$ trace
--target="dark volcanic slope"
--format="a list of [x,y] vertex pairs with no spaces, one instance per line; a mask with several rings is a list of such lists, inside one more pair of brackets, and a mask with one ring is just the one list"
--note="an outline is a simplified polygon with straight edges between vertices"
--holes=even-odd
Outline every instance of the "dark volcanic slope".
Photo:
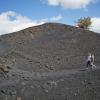
[[95,62],[98,66],[100,63],[100,34],[97,34],[93,32],[84,30],[82,29],[78,29],[74,27],[61,24],[53,23],[48,23],[46,24],[34,27],[28,28],[24,30],[10,34],[1,36],[0,39],[0,51],[1,61],[3,58],[3,61],[6,60],[5,62],[14,68],[18,68],[26,70],[43,71],[53,70],[66,69],[76,68],[80,66],[84,67],[86,58],[88,52],[90,52],[94,53],[96,57],[96,62]]
[[[0,100],[100,100],[100,66],[99,68],[100,62],[100,34],[97,34],[93,32],[84,30],[82,29],[78,29],[74,27],[61,24],[56,24],[48,23],[46,24],[34,27],[28,28],[24,30],[10,34],[0,36]],[[86,57],[88,52],[94,53],[95,55],[95,63],[97,66],[97,68],[93,70],[87,69],[89,70],[84,70]],[[5,73],[7,70],[3,70],[3,67],[4,69],[8,68],[9,69],[8,73]],[[4,73],[1,71],[2,69],[4,72]]]

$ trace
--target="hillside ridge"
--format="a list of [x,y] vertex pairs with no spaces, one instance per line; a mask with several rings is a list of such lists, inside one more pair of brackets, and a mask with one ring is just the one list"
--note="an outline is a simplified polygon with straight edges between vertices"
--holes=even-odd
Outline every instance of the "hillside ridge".
[[[95,33],[90,31],[63,24],[55,23],[47,23],[45,24],[29,28],[16,32],[0,36],[0,100],[100,100],[100,66],[100,34]],[[86,68],[86,63],[87,55],[89,52],[93,53],[95,56],[95,60],[94,64],[98,67],[92,70],[91,68],[87,69]]]
[[[96,56],[95,61],[96,64],[99,65],[100,59],[99,54],[100,56],[100,51],[99,53],[100,47],[99,45],[100,41],[100,34],[97,34],[93,32],[81,29],[79,29],[75,27],[63,24],[53,23],[47,23],[45,24],[33,27],[28,28],[14,33],[1,36],[0,37],[0,55],[2,58],[6,58],[6,60],[12,64],[8,65],[11,66],[15,68],[19,68],[25,70],[29,70],[33,69],[35,71],[39,71],[39,70],[43,71],[47,71],[52,69],[53,67],[53,70],[61,70],[74,68],[82,66],[85,66],[85,63],[86,57],[88,53],[89,52],[93,53]],[[24,68],[21,66],[25,66]]]

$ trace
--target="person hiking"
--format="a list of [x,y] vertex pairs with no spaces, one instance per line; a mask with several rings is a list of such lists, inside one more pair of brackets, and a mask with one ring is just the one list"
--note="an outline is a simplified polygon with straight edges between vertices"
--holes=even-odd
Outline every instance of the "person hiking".
[[92,58],[91,53],[89,53],[87,59],[86,65],[87,69],[90,67],[91,67],[91,56]]
[[91,65],[92,69],[97,67],[94,65],[94,54],[92,54],[91,57]]

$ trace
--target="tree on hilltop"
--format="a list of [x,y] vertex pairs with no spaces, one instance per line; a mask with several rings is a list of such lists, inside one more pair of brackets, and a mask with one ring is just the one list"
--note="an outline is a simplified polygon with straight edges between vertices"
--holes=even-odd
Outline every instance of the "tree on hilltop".
[[92,24],[91,19],[90,17],[86,17],[78,19],[77,23],[77,27],[81,28],[86,29],[88,30],[91,24]]

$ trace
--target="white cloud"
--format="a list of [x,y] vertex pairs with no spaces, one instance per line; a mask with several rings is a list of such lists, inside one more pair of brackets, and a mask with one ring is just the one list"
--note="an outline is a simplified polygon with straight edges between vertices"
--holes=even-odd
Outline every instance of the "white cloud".
[[[14,12],[10,11],[2,13],[0,15],[0,35],[13,32],[18,31],[24,29],[28,27],[34,26],[42,24],[46,22],[57,22],[62,19],[62,15],[60,14],[56,16],[50,17],[52,18],[47,18],[39,20],[33,20],[25,16],[23,16]],[[90,28],[91,31],[92,29],[92,31],[100,33],[100,17],[94,17],[96,18],[91,18],[92,22],[92,24]]]
[[21,30],[31,26],[34,26],[42,24],[49,21],[58,21],[63,17],[61,15],[55,16],[54,16],[51,18],[47,18],[39,20],[33,20],[25,16],[23,16],[12,11],[8,11],[8,12],[1,13],[0,16],[0,35],[13,32]]
[[86,8],[89,4],[94,2],[98,0],[47,0],[48,4],[51,5],[55,6],[59,6],[59,5],[65,8],[74,9]]
[[96,18],[91,18],[92,23],[91,28],[92,31],[100,33],[100,17],[94,17]]
[[60,13],[58,16],[54,16],[49,20],[54,21],[60,21],[58,20],[62,19],[62,15]]

